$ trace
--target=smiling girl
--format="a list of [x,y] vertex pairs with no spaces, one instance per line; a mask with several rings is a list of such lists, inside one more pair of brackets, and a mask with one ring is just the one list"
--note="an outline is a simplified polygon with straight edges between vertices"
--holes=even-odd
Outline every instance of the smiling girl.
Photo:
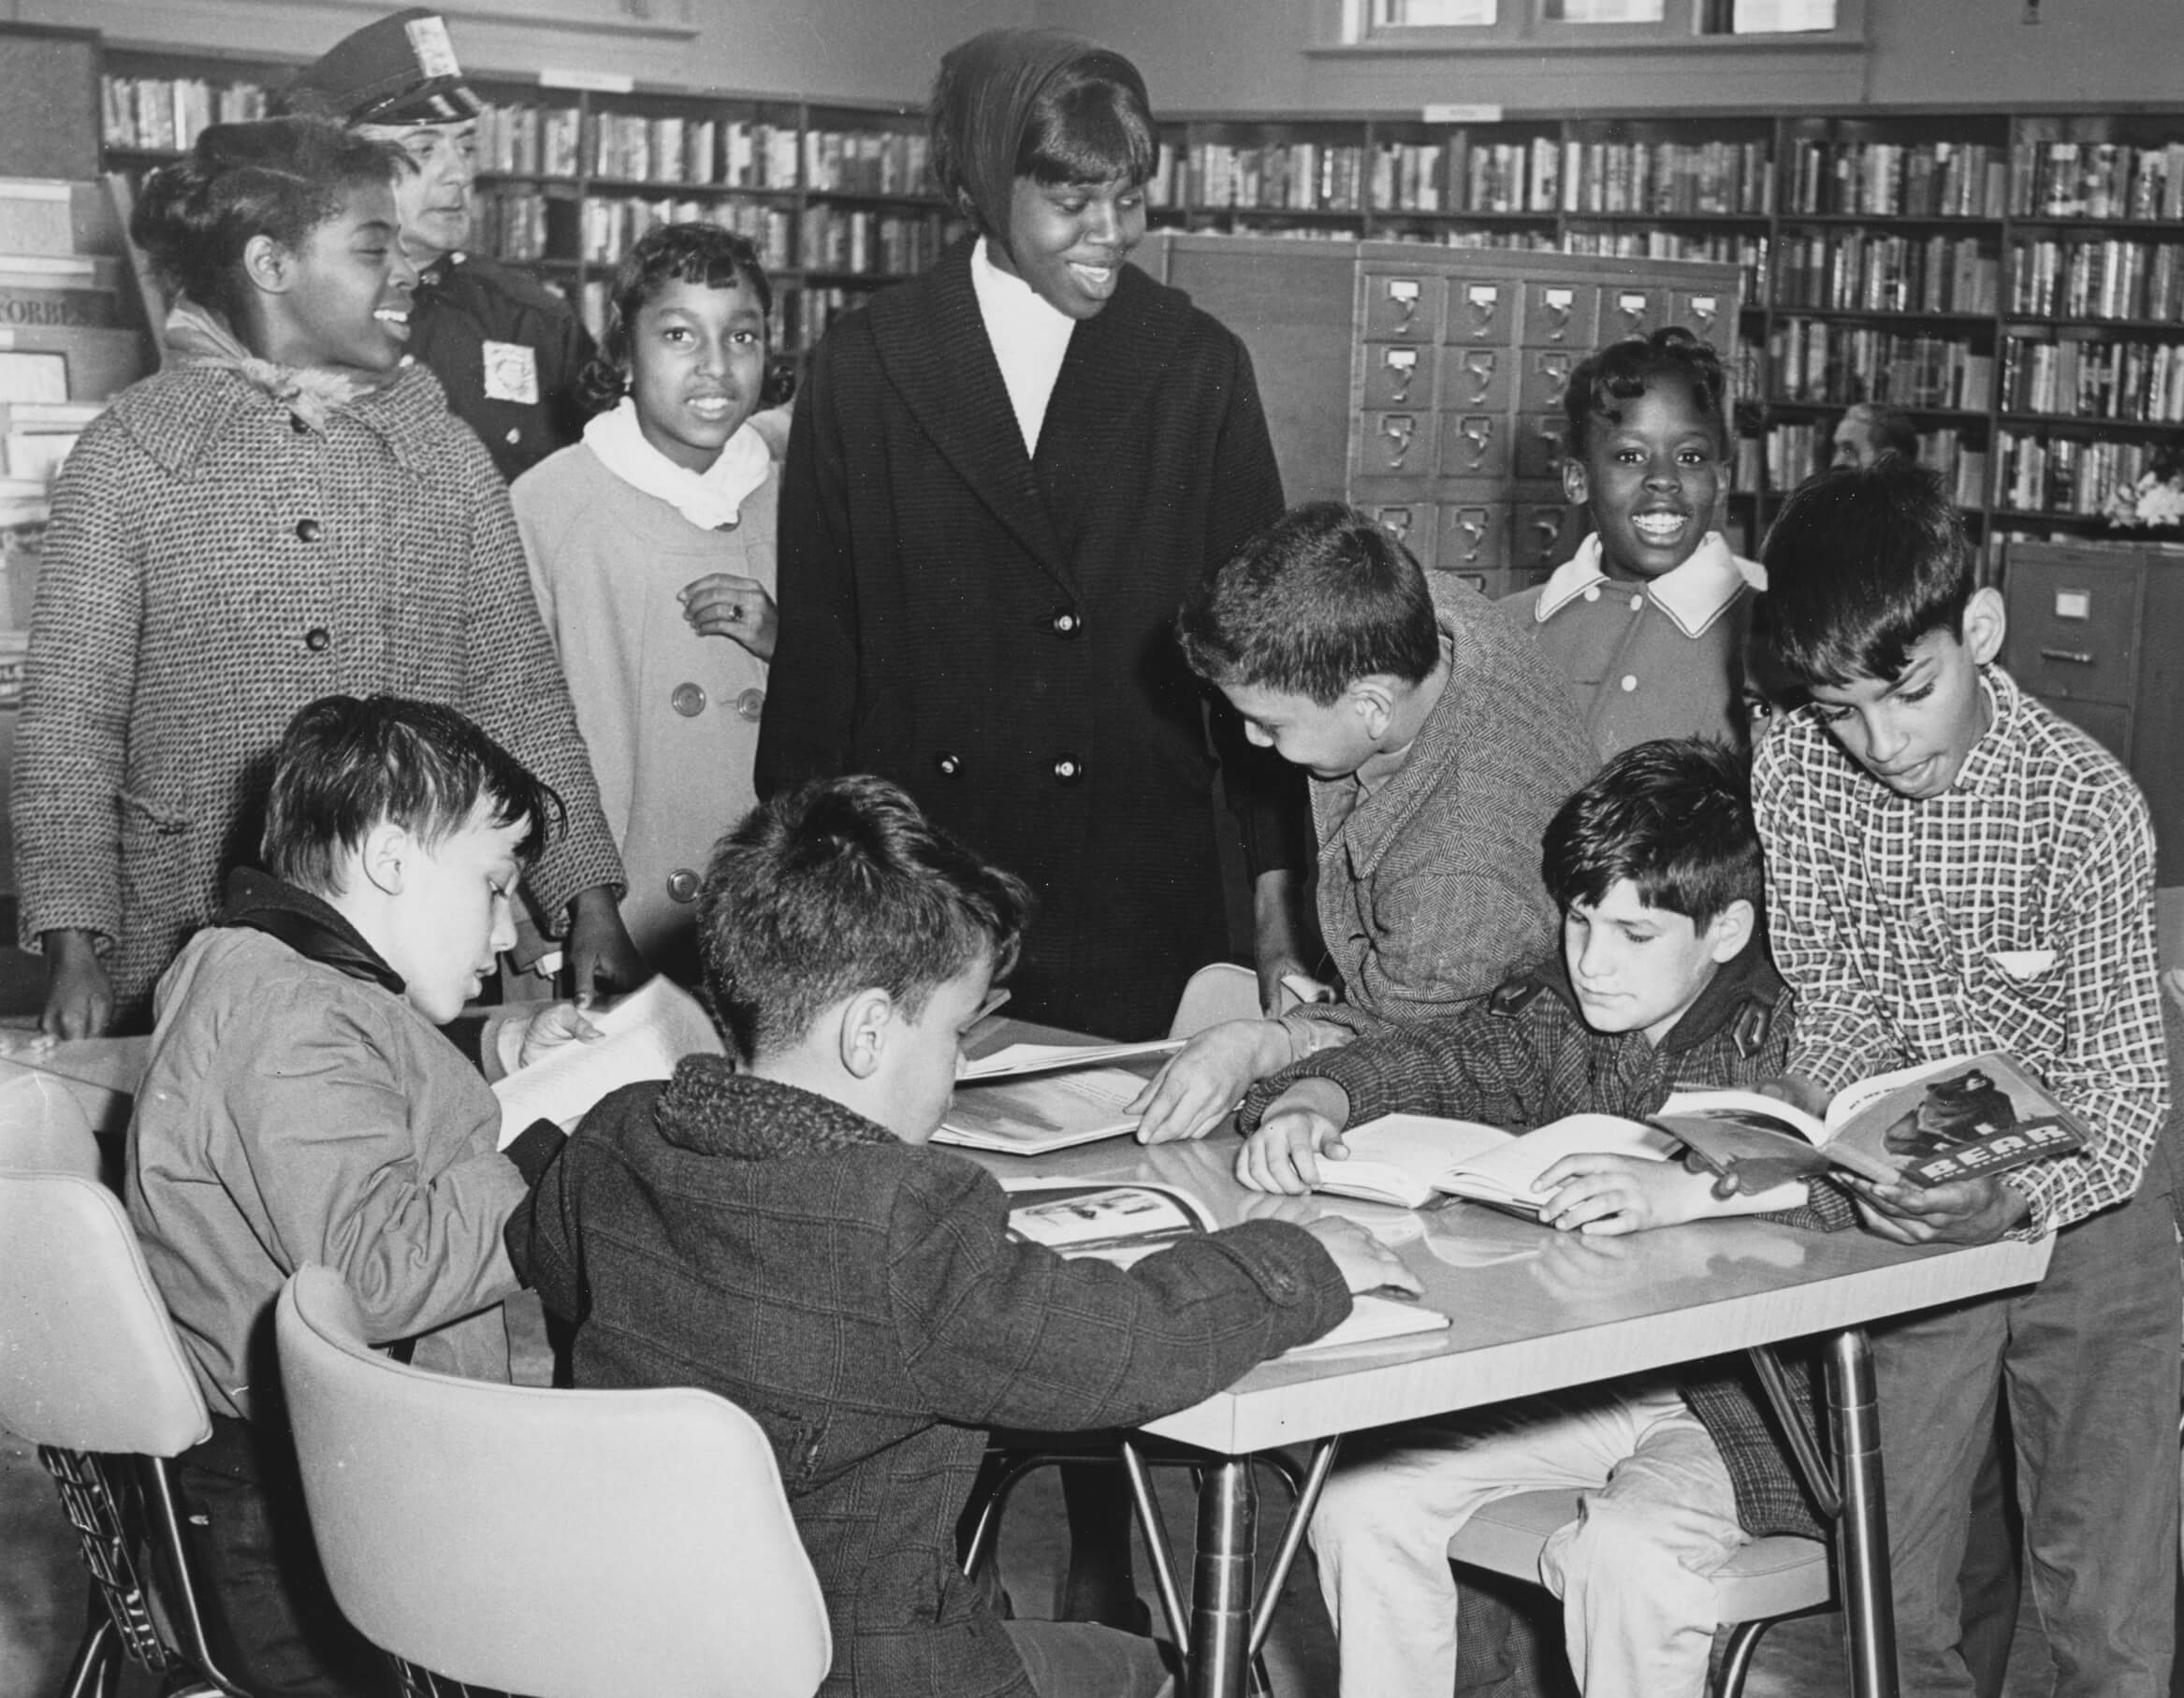
[[609,823],[629,870],[626,921],[648,965],[692,983],[697,976],[692,905],[713,845],[752,805],[751,768],[775,641],[775,483],[767,446],[750,423],[764,377],[771,288],[750,241],[713,225],[682,223],[649,229],[620,262],[611,286],[609,325],[585,385],[599,412],[577,445],[560,451],[517,481],[512,493],[542,617],[561,655]]
[[449,414],[437,381],[403,356],[415,272],[397,243],[396,151],[310,119],[209,128],[189,156],[147,180],[131,229],[178,299],[167,328],[169,368],[124,393],[79,441],[56,487],[38,591],[12,784],[22,937],[48,956],[47,1034],[69,1038],[147,1026],[153,985],[190,933],[216,910],[224,871],[251,858],[271,752],[294,710],[325,694],[398,691],[458,707],[565,798],[569,827],[544,852],[530,887],[544,912],[568,918],[580,982],[633,980],[640,972],[615,907],[621,878],[567,695],[525,581],[520,544],[499,479],[475,435]]

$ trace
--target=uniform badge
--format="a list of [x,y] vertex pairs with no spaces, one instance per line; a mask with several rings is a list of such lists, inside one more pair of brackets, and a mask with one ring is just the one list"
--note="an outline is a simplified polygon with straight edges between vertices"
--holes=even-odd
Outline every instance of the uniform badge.
[[407,19],[404,27],[419,74],[427,80],[460,77],[461,73],[444,20],[436,15]]
[[531,405],[538,404],[540,394],[535,350],[529,345],[487,340],[481,343],[485,399]]

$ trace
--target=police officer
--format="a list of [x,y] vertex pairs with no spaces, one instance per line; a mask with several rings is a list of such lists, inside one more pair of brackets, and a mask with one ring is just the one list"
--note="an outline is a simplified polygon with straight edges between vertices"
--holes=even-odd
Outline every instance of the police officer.
[[566,301],[522,270],[464,252],[473,230],[477,122],[483,105],[465,81],[442,16],[414,7],[358,29],[301,72],[280,96],[289,110],[333,118],[363,135],[401,146],[417,168],[396,186],[404,246],[420,274],[412,308],[410,351],[439,378],[453,411],[477,432],[504,478],[511,480],[549,454],[580,439],[583,416],[575,397],[576,378],[593,353],[590,339]]

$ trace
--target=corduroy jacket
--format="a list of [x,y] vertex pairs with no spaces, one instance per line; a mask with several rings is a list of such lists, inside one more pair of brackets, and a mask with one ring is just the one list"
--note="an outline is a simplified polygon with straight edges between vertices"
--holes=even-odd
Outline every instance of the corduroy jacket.
[[956,1566],[955,1530],[993,1425],[1055,1431],[1132,1425],[1208,1397],[1264,1357],[1317,1336],[1349,1312],[1344,1282],[1317,1241],[1286,1223],[1257,1222],[1181,1242],[1124,1270],[1011,1240],[1005,1194],[980,1166],[949,1152],[908,1144],[825,1097],[734,1071],[721,1057],[686,1057],[671,1081],[631,1086],[596,1106],[508,1225],[510,1254],[550,1309],[577,1322],[574,1364],[579,1386],[698,1386],[736,1402],[766,1430],[801,1535],[824,1591],[836,1648],[826,1698],[1033,1698],[1028,1679],[1001,1625]]

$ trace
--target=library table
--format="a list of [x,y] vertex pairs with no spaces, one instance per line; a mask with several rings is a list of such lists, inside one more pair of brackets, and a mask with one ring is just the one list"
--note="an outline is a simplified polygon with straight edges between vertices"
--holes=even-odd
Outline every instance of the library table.
[[[1449,1329],[1279,1358],[1255,1369],[1227,1390],[1143,1430],[1213,1453],[1199,1498],[1196,1556],[1186,1647],[1193,1698],[1236,1698],[1341,1434],[1825,1333],[1827,1385],[1842,1514],[1837,1530],[1839,1569],[1856,1698],[1893,1698],[1898,1690],[1873,1368],[1864,1323],[2038,1281],[2051,1244],[2008,1241],[1968,1249],[1906,1249],[1858,1231],[1812,1233],[1752,1218],[1727,1218],[1607,1240],[1560,1233],[1465,1202],[1418,1213],[1331,1197],[1282,1198],[1246,1191],[1231,1175],[1238,1139],[1221,1129],[1205,1140],[1147,1148],[1120,1139],[1035,1157],[978,1155],[1000,1177],[1175,1184],[1201,1199],[1223,1226],[1262,1216],[1305,1221],[1330,1212],[1362,1221],[1394,1247],[1424,1284],[1422,1303],[1452,1317]],[[1304,1499],[1292,1514],[1256,1613],[1254,1453],[1306,1442],[1314,1446]],[[1125,1450],[1149,1545],[1164,1542],[1140,1462]],[[1184,1618],[1166,1553],[1156,1554],[1156,1580],[1174,1625]]]

